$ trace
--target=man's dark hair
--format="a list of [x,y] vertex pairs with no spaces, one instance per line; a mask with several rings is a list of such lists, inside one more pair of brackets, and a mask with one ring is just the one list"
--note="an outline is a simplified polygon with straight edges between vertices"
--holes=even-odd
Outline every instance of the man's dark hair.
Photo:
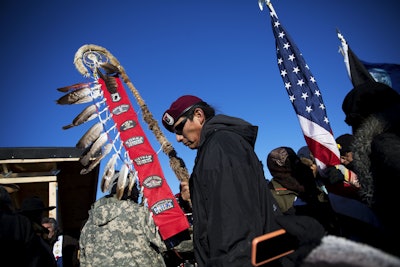
[[186,114],[184,114],[180,117],[185,116],[191,120],[193,119],[194,114],[194,110],[197,108],[201,108],[203,111],[206,118],[207,119],[211,118],[215,116],[215,109],[203,101],[196,104],[187,111]]
[[49,223],[53,225],[53,227],[55,230],[58,229],[58,224],[55,218],[49,217],[43,217],[42,220],[41,224],[42,222],[42,224],[47,223]]

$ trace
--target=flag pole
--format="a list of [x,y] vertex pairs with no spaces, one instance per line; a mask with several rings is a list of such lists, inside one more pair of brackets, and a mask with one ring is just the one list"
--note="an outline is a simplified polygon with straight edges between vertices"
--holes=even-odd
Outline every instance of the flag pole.
[[341,42],[341,48],[339,45],[339,51],[342,55],[344,57],[344,61],[347,71],[348,74],[350,79],[351,79],[351,74],[349,61],[348,52],[348,46],[347,42],[344,37],[338,29],[336,29],[338,38]]
[[278,18],[276,13],[274,9],[270,0],[258,0],[258,4],[261,11],[263,11],[263,6],[264,4],[268,7],[271,12],[271,14],[272,14],[277,18]]

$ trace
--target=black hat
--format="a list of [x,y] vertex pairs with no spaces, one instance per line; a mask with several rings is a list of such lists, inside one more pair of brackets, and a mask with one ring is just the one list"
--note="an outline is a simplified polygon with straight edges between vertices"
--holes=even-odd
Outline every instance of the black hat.
[[370,81],[356,86],[346,95],[343,101],[342,105],[342,109],[346,116],[345,121],[350,126],[357,128],[364,119],[370,115],[375,113],[384,111],[388,108],[400,103],[400,94],[393,89],[387,85],[382,83]]
[[300,158],[305,158],[310,160],[314,162],[315,160],[315,159],[308,147],[309,146],[304,146],[300,148],[297,152],[297,156]]
[[354,139],[353,135],[349,134],[343,134],[336,138],[336,142],[338,146],[340,153],[341,156],[343,156],[348,152],[352,152],[353,148],[352,150],[351,144],[353,143]]
[[44,203],[39,197],[35,196],[32,197],[29,197],[23,200],[21,207],[21,212],[40,211],[48,211],[53,209],[57,207],[53,206],[45,207]]

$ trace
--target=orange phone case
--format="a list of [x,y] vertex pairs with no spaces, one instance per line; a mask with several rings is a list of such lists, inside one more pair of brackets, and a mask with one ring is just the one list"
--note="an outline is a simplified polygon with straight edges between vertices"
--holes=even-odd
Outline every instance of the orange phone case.
[[264,260],[258,262],[257,257],[257,253],[261,253],[257,251],[257,247],[260,243],[264,242],[268,242],[268,240],[272,242],[277,238],[282,237],[287,233],[284,229],[280,229],[257,237],[253,239],[252,243],[251,262],[253,266],[259,266],[285,256],[295,251],[292,249],[284,250],[281,254],[281,252]]

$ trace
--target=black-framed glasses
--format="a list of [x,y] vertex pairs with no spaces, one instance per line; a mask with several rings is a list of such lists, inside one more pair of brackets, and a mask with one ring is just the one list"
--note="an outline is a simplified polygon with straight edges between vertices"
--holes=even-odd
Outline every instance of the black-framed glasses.
[[174,130],[175,134],[180,135],[182,135],[182,132],[184,127],[186,123],[188,118],[186,116],[178,125],[174,127]]

